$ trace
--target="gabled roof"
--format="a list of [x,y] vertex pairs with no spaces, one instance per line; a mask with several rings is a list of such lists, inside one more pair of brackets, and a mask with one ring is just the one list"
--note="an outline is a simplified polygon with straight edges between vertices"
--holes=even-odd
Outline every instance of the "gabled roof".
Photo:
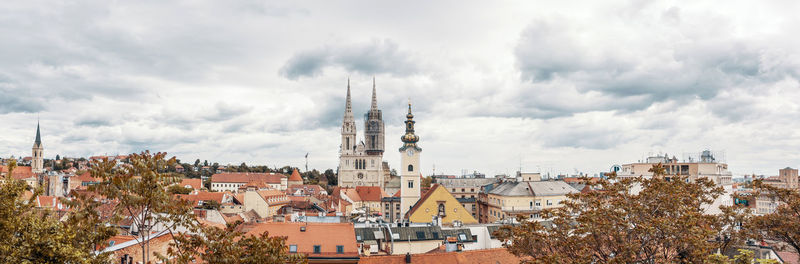
[[433,193],[434,190],[440,187],[440,185],[436,184],[434,184],[428,191],[423,194],[420,198],[412,207],[409,211],[407,211],[405,216],[403,217],[406,218],[406,219],[415,212],[417,208],[419,208],[423,201],[427,200],[429,196]]
[[283,174],[275,173],[250,173],[246,172],[242,173],[238,172],[233,173],[231,172],[227,172],[225,173],[220,173],[212,175],[211,182],[218,183],[247,183],[253,181],[265,182],[272,184],[280,184],[282,178],[286,178],[287,176]]
[[442,192],[446,194],[445,201],[452,198],[452,202],[456,206],[456,210],[461,209],[465,216],[469,216],[464,219],[452,219],[449,215],[442,219],[442,221],[459,220],[465,223],[473,222],[477,224],[477,220],[475,218],[468,214],[466,210],[456,198],[444,187],[438,184],[433,184],[429,190],[418,200],[406,214],[403,218],[409,219],[413,216],[416,211],[423,206],[434,193],[438,192]]

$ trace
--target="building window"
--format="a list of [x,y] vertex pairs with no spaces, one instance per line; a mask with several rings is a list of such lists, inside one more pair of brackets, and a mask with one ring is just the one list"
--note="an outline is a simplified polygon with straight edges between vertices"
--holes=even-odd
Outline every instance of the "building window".
[[292,253],[296,253],[297,251],[297,245],[290,245],[289,248],[289,252]]
[[439,204],[438,209],[438,214],[440,215],[444,215],[445,213],[445,206],[442,202],[442,204]]
[[343,249],[343,245],[337,245],[336,248],[336,253],[338,254],[342,254],[344,253]]
[[425,239],[425,232],[421,231],[417,231],[416,234],[417,239]]
[[439,233],[437,232],[432,232],[433,238],[435,239],[439,239]]
[[413,165],[408,165],[408,172],[413,172]]
[[314,245],[313,248],[313,253],[318,254],[322,253],[321,252],[321,246],[319,245]]
[[408,181],[408,188],[414,188],[413,179],[412,181]]

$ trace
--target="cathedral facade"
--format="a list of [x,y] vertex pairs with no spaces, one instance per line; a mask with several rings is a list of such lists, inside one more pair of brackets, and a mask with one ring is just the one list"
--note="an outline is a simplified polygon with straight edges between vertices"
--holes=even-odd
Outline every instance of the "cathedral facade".
[[365,128],[363,140],[358,141],[356,123],[352,110],[350,87],[348,79],[346,102],[341,133],[341,138],[340,155],[338,173],[338,185],[342,187],[369,186],[378,186],[383,188],[385,179],[383,162],[384,142],[385,133],[381,110],[377,107],[377,98],[376,93],[375,80],[373,79],[372,99],[370,109],[364,116],[364,128]]

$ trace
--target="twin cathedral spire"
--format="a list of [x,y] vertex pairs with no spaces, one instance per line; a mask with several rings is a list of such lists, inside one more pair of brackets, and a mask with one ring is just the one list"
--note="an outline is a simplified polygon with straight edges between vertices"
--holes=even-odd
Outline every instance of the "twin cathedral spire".
[[383,187],[385,183],[385,177],[383,168],[384,138],[385,134],[384,129],[384,124],[382,118],[382,112],[378,107],[375,79],[373,77],[372,98],[370,108],[364,115],[364,126],[363,141],[357,142],[357,128],[355,119],[353,114],[351,92],[349,79],[348,79],[346,103],[342,127],[342,138],[340,157],[340,162],[338,174],[339,178],[339,186],[345,187],[364,186],[374,186]]
[[[364,114],[364,139],[365,153],[368,155],[382,155],[385,149],[384,138],[385,133],[384,128],[384,124],[382,118],[382,112],[378,107],[375,79],[373,76],[373,84],[372,91],[371,106],[368,112]],[[357,128],[352,110],[350,80],[348,79],[345,111],[343,120],[342,131],[343,138],[342,147],[342,151],[353,152],[357,146],[356,137]]]

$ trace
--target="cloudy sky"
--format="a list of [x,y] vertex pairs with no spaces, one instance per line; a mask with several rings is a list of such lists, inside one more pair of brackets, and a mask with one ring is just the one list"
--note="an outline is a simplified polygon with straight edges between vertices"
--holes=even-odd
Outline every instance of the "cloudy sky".
[[424,171],[451,174],[477,170],[490,175],[518,170],[563,173],[606,171],[613,164],[634,162],[651,153],[667,153],[682,158],[710,148],[727,161],[733,173],[777,174],[777,168],[800,166],[800,83],[799,1],[625,1],[523,1],[519,2],[415,1],[382,2],[372,1],[24,1],[2,2],[0,16],[0,157],[30,155],[37,117],[41,120],[45,156],[82,156],[137,152],[147,149],[167,152],[189,162],[197,158],[228,163],[302,166],[308,152],[310,168],[336,168],[347,77],[351,79],[355,116],[361,120],[369,105],[372,76],[376,77],[379,105],[383,110],[387,133],[385,159],[396,168],[407,99],[414,105]]

